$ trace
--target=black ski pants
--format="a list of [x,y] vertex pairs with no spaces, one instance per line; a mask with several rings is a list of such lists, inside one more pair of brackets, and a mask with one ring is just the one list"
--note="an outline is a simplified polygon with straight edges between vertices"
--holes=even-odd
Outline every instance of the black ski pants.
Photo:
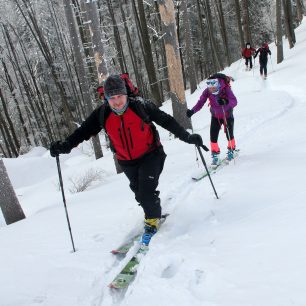
[[234,118],[232,114],[230,117],[226,118],[226,122],[224,119],[220,119],[213,116],[211,117],[210,134],[210,141],[214,143],[217,143],[218,141],[219,132],[221,128],[222,124],[224,127],[224,131],[226,134],[227,139],[228,141],[233,139],[234,137]]
[[247,67],[249,63],[250,65],[251,70],[253,66],[252,60],[252,57],[248,57],[250,58],[246,57],[245,60],[245,64]]
[[263,75],[267,76],[267,61],[261,61],[260,64],[260,73],[261,75],[265,74]]
[[155,218],[161,218],[161,208],[159,195],[159,191],[156,190],[159,181],[159,177],[163,169],[164,164],[166,156],[162,146],[140,158],[134,161],[122,162],[119,161],[120,167],[121,165],[123,171],[129,180],[131,190],[134,192],[136,200],[139,204],[143,208],[146,219]]

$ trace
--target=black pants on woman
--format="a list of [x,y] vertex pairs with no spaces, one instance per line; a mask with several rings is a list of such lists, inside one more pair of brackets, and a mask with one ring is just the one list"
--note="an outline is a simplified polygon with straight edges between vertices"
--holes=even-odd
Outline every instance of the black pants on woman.
[[136,201],[141,205],[144,211],[146,219],[157,218],[161,218],[161,207],[160,202],[159,193],[156,189],[158,185],[160,175],[163,169],[164,164],[166,156],[162,146],[160,146],[155,150],[136,160],[130,161],[119,161],[119,163],[130,182],[130,189],[134,192]]
[[267,62],[260,62],[260,74],[263,75],[264,73],[264,76],[267,76]]
[[[234,132],[233,134],[234,128],[234,118],[232,114],[230,117],[226,118],[226,123],[224,119],[219,119],[213,116],[211,117],[210,134],[210,141],[214,143],[217,143],[218,141],[219,132],[221,128],[222,124],[224,127],[224,131],[226,134],[227,139],[228,141],[233,139],[234,137]],[[226,124],[227,122],[227,126]]]
[[250,65],[251,70],[253,66],[252,61],[252,57],[248,57],[250,58],[246,57],[245,60],[245,64],[247,67],[249,62],[250,64]]

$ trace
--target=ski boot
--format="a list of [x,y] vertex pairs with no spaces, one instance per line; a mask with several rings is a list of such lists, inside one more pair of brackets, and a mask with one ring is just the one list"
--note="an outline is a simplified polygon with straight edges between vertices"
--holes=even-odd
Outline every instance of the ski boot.
[[234,154],[235,150],[233,149],[228,149],[226,160],[227,158],[227,161],[230,161],[234,159]]
[[220,165],[220,161],[219,154],[218,152],[212,152],[212,162],[211,164],[212,168],[215,168],[219,166]]
[[156,218],[151,218],[153,219],[145,219],[144,233],[143,233],[142,237],[141,242],[143,246],[148,246],[152,237],[157,231],[160,219]]

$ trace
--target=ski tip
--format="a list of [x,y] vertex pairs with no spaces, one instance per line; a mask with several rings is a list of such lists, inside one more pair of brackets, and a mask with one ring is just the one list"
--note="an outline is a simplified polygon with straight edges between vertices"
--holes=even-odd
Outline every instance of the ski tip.
[[119,284],[114,281],[112,282],[107,286],[111,289],[115,289],[118,290],[127,288],[129,284],[130,283],[119,283]]
[[114,289],[118,289],[118,287],[117,287],[112,283],[111,282],[108,286],[109,288]]
[[120,252],[116,250],[112,250],[111,253],[115,255],[120,253]]

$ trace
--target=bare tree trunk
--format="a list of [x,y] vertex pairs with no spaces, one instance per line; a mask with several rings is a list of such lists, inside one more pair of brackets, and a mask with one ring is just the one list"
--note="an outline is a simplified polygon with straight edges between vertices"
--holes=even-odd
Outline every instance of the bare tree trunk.
[[[285,27],[286,35],[288,40],[289,46],[290,49],[294,47],[294,41],[292,35],[292,31],[291,27],[292,27],[289,10],[289,7],[288,2],[291,0],[282,0],[283,8],[285,23]],[[290,7],[291,9],[291,6]]]
[[249,8],[249,5],[248,0],[241,0],[242,9],[243,23],[244,38],[245,42],[249,42],[252,46],[252,40],[250,28]]
[[3,130],[3,134],[7,142],[7,144],[6,145],[8,150],[13,153],[13,154],[16,158],[18,156],[18,152],[15,146],[9,131],[9,129],[0,111],[0,125]]
[[13,156],[9,143],[7,139],[6,133],[4,129],[5,122],[3,120],[2,122],[1,116],[1,112],[0,114],[0,129],[4,142],[8,156],[8,157],[12,158]]
[[224,16],[222,4],[222,0],[218,0],[216,4],[220,22],[221,35],[222,35],[223,42],[225,53],[226,58],[227,62],[227,66],[230,66],[231,62],[229,48],[227,32]]
[[185,95],[183,81],[182,70],[178,48],[178,39],[176,29],[175,14],[174,9],[174,5],[172,0],[158,0],[159,8],[160,13],[164,32],[164,36],[168,70],[170,87],[170,94],[172,102],[173,114],[174,118],[185,128],[191,128],[191,122],[189,118],[187,118],[186,113],[187,108]]
[[215,68],[215,72],[216,72],[223,69],[223,64],[220,57],[217,47],[216,39],[215,34],[214,27],[212,19],[211,11],[210,2],[209,0],[204,0],[203,3],[204,5],[207,22],[209,36],[212,50]]
[[[90,90],[90,86],[86,77],[86,69],[85,71],[83,56],[81,52],[81,47],[79,38],[77,34],[76,27],[76,23],[74,19],[71,1],[67,5],[67,0],[63,3],[64,5],[65,13],[68,25],[71,40],[76,61],[76,67],[80,79],[80,83],[84,101],[85,103],[85,110],[88,117],[93,110],[92,101],[92,95]],[[103,153],[98,135],[92,138],[92,142],[95,154],[96,159],[103,157]]]
[[11,224],[20,220],[25,219],[25,215],[21,207],[12,185],[8,175],[3,161],[0,156],[0,184],[1,188],[0,197],[0,206],[5,220],[7,225]]
[[[8,157],[5,151],[3,146],[2,146],[0,142],[0,155],[1,157],[1,153],[3,157],[7,158]],[[1,131],[1,127],[0,129]]]
[[299,23],[299,25],[302,21],[304,13],[304,9],[302,1],[304,0],[296,0],[297,17]]
[[6,102],[2,93],[1,87],[0,89],[0,99],[2,103],[3,109],[3,111],[6,117],[6,119],[10,128],[11,134],[12,134],[12,138],[14,142],[14,146],[16,147],[17,152],[18,152],[20,148],[20,144],[17,138],[16,132],[14,126],[14,125],[9,115],[7,107]]
[[183,0],[182,2],[183,16],[184,21],[185,39],[187,58],[187,63],[188,73],[190,85],[190,89],[191,95],[197,88],[197,84],[196,71],[194,62],[193,51],[193,44],[191,36],[191,30],[189,20],[187,4],[187,0]]
[[242,25],[241,20],[241,16],[240,9],[239,0],[235,0],[235,9],[237,18],[238,32],[239,32],[240,44],[241,48],[244,48],[245,44],[244,38],[243,35]]
[[97,12],[98,12],[96,2],[95,0],[81,0],[81,3],[85,5],[87,16],[87,20],[91,35],[91,39],[93,44],[94,60],[95,60],[99,84],[103,82],[107,78],[108,74],[107,64],[106,66],[104,47],[102,43],[102,38],[100,28],[99,20]]
[[[158,46],[160,49],[161,58],[162,65],[161,63],[162,71],[162,78],[163,80],[161,82],[161,92],[162,98],[164,101],[164,97],[163,88],[164,88],[166,92],[169,92],[170,90],[169,82],[167,77],[168,75],[167,64],[165,48],[164,40],[163,39],[159,39],[159,43]],[[155,0],[154,3],[156,15],[156,18],[158,26],[157,25],[159,36],[162,32],[161,16],[160,18],[158,3]],[[163,85],[164,82],[164,87]]]
[[123,7],[123,4],[121,0],[120,2],[120,9],[123,25],[124,23],[124,28],[126,36],[126,40],[127,40],[130,57],[132,63],[133,69],[135,76],[137,85],[139,88],[143,88],[143,86],[141,78],[139,73],[139,69],[137,65],[137,61],[134,49],[132,42],[127,24],[127,21]]
[[118,56],[117,56],[121,71],[121,73],[127,72],[127,66],[126,64],[124,55],[121,41],[119,32],[112,5],[111,0],[107,0],[108,9],[112,20],[113,26],[114,37],[117,51],[118,52]]
[[289,27],[292,39],[293,44],[294,46],[296,42],[296,38],[294,29],[294,25],[292,5],[292,1],[290,0],[286,0],[287,5],[288,17],[290,27]]
[[183,59],[184,59],[183,55],[181,37],[180,32],[181,28],[180,21],[180,8],[181,2],[178,1],[177,3],[176,10],[177,10],[176,15],[176,26],[178,41],[180,57],[181,64],[183,77],[184,86],[184,90],[186,90],[187,86],[186,84],[187,82],[184,63]]
[[145,13],[143,5],[143,0],[138,0],[137,2],[138,4],[139,16],[141,28],[140,27],[141,32],[141,36],[144,49],[144,59],[147,71],[151,89],[156,105],[161,106],[162,102],[159,85],[156,75],[154,63],[152,55],[152,51],[150,42],[150,38],[148,33],[147,24],[145,16]]
[[196,0],[197,2],[198,18],[200,23],[201,41],[203,58],[204,68],[204,75],[207,76],[212,72],[207,69],[207,60],[206,56],[207,52],[207,46],[206,42],[204,26],[202,20],[202,15],[200,3],[200,0]]
[[277,42],[276,40],[277,50],[277,64],[281,63],[283,60],[283,52],[282,33],[282,22],[281,13],[282,5],[281,0],[276,0],[276,34]]

